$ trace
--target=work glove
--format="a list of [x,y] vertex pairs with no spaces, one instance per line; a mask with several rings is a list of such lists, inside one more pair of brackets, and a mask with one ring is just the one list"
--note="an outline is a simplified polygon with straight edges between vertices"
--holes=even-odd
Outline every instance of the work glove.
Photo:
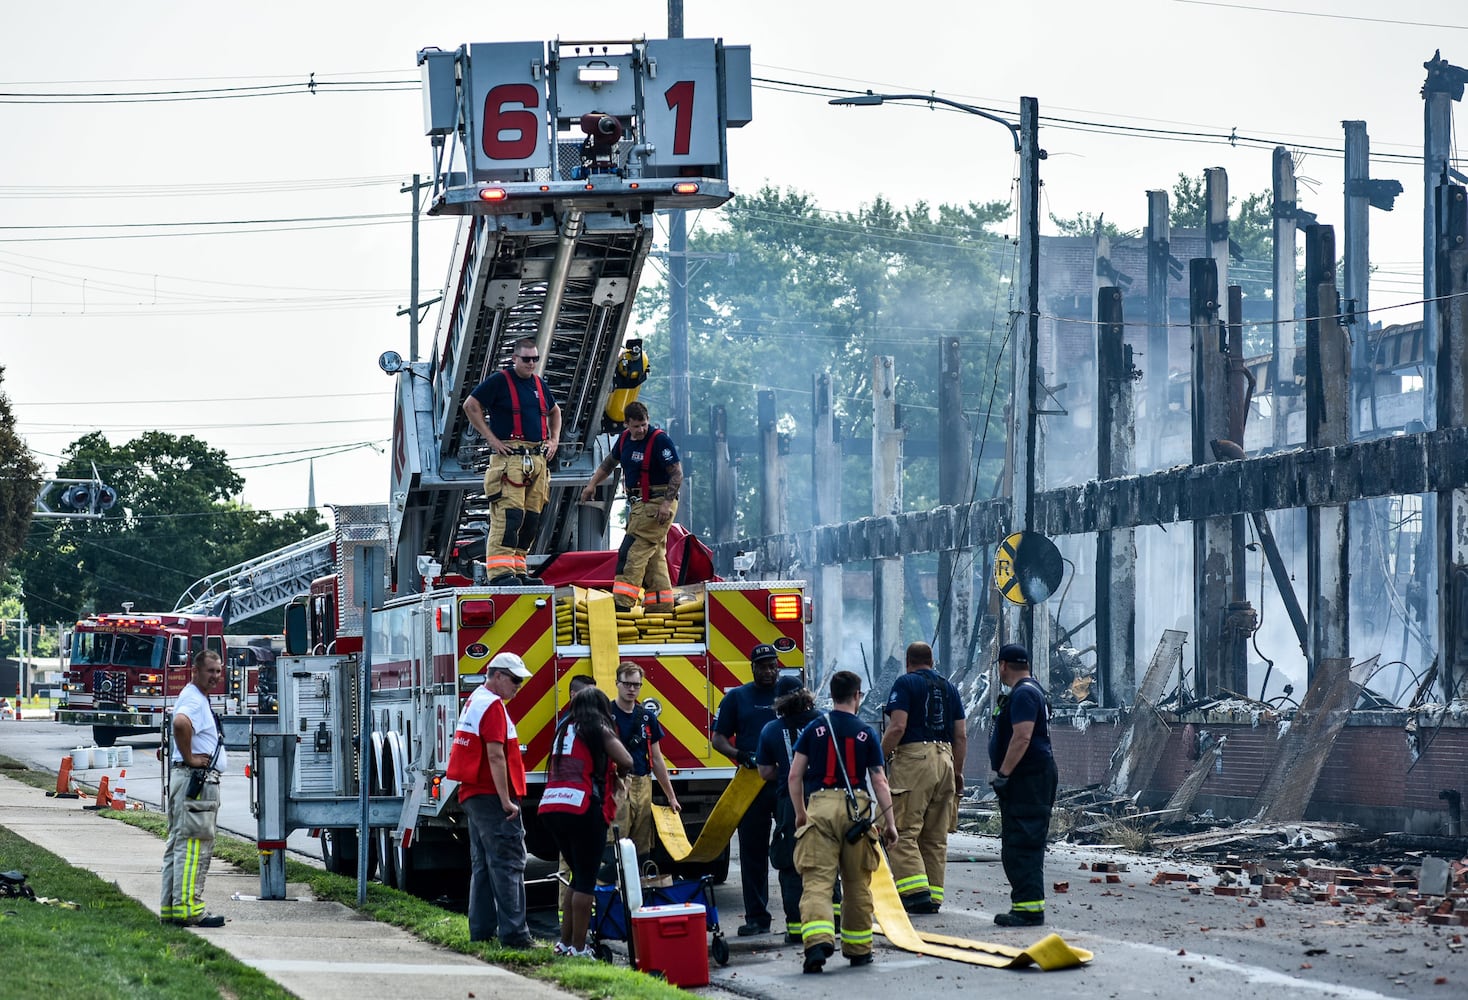
[[738,764],[742,767],[753,769],[757,767],[757,761],[756,754],[751,751],[745,751],[739,753],[737,757]]
[[989,783],[994,792],[996,798],[1004,798],[1010,780],[1009,776],[997,773],[990,779]]

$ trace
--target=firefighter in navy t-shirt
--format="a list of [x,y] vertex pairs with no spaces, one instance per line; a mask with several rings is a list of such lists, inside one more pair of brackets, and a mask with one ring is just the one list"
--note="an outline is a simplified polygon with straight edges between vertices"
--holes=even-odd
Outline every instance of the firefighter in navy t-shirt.
[[618,463],[622,465],[624,486],[630,505],[625,535],[619,551],[613,594],[618,610],[629,610],[641,600],[649,611],[672,611],[675,597],[667,565],[666,541],[676,510],[684,473],[676,446],[667,432],[650,426],[646,406],[634,400],[625,407],[626,427],[581,494],[581,502],[591,502],[600,483],[608,478]]
[[665,734],[656,716],[638,701],[644,681],[644,670],[634,662],[627,661],[620,664],[617,671],[617,697],[612,703],[612,712],[620,740],[629,752],[633,761],[630,773],[625,778],[625,793],[620,796],[613,825],[623,836],[633,841],[639,858],[646,858],[652,851],[654,827],[650,784],[655,776],[673,813],[681,812],[660,745]]
[[1011,886],[1011,911],[996,914],[994,922],[1001,926],[1032,926],[1044,924],[1045,910],[1043,861],[1049,825],[1058,786],[1058,774],[1049,739],[1049,707],[1047,695],[1030,674],[1028,652],[1022,645],[1006,644],[998,653],[998,672],[1001,694],[995,704],[989,744],[990,761],[996,775],[990,781],[999,804],[1001,820],[1001,862]]
[[[841,951],[853,966],[871,964],[873,910],[871,876],[879,865],[879,838],[890,846],[898,836],[877,732],[855,716],[862,694],[860,677],[849,671],[837,671],[830,681],[833,710],[805,727],[795,745],[788,788],[795,807],[797,827],[795,862],[803,880],[801,910],[804,951],[803,972],[820,973],[836,945],[831,893],[839,874],[843,889]],[[872,810],[873,794],[880,810]]]
[[[779,653],[774,646],[762,643],[754,647],[750,655],[753,680],[726,693],[720,705],[711,737],[714,748],[743,767],[756,768],[759,739],[764,726],[775,719],[774,698],[780,666]],[[768,906],[769,888],[769,851],[776,796],[773,787],[766,781],[738,824],[739,859],[746,922],[736,931],[740,937],[766,934],[770,931],[771,917]]]
[[535,368],[541,357],[535,339],[528,336],[516,341],[511,367],[491,374],[473,390],[461,406],[466,417],[493,451],[484,478],[484,490],[490,505],[490,529],[486,544],[485,568],[491,585],[510,586],[542,583],[527,574],[526,556],[537,532],[542,511],[549,497],[548,465],[558,448],[562,419],[560,407]]
[[900,837],[899,843],[888,853],[893,874],[904,908],[910,913],[936,913],[943,902],[948,834],[957,829],[957,801],[963,787],[963,767],[967,744],[965,712],[956,687],[934,671],[932,649],[926,642],[914,642],[906,649],[906,673],[894,682],[884,711],[889,719],[882,741]]

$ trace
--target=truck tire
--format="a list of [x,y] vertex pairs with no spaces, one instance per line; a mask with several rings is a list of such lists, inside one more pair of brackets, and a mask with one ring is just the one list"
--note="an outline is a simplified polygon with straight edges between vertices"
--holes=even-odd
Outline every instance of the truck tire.
[[[348,828],[323,828],[320,835],[322,857],[324,865],[330,873],[356,878],[358,866],[358,834],[356,829]],[[374,861],[374,853],[370,848],[374,845],[369,844],[368,877],[372,877],[375,866]]]

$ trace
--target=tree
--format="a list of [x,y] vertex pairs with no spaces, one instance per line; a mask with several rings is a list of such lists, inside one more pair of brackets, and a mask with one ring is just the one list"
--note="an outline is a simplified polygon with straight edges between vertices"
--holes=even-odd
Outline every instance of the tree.
[[[989,392],[1012,309],[999,278],[1018,274],[1015,244],[989,229],[1011,213],[1008,203],[898,207],[881,197],[853,213],[824,213],[807,193],[768,187],[727,204],[718,227],[696,231],[690,238],[690,252],[737,256],[737,263],[712,262],[692,272],[689,280],[690,370],[700,382],[694,394],[702,403],[691,415],[695,441],[679,442],[680,448],[698,450],[713,404],[727,408],[731,435],[746,438],[756,433],[756,391],[775,389],[782,425],[792,433],[795,453],[808,454],[811,431],[810,394],[813,374],[830,371],[836,378],[838,421],[848,436],[864,441],[871,414],[870,389],[873,356],[896,357],[903,422],[910,443],[937,441],[937,351],[940,336],[962,338],[968,413],[976,415],[990,408]],[[936,504],[936,459],[906,459],[906,507],[918,509]],[[870,512],[870,462],[857,447],[847,462],[845,517]],[[708,532],[710,477],[698,454],[692,463],[692,504],[695,531]],[[790,481],[791,528],[810,525],[810,477],[792,463]],[[666,424],[668,392],[656,339],[650,342],[655,374],[642,393],[658,422]],[[740,482],[738,534],[760,535],[755,476],[743,475]],[[650,289],[639,320],[665,330],[664,297]],[[1006,391],[993,401],[991,447],[1004,440],[1000,422]]]
[[[15,422],[8,396],[0,389],[0,570],[23,549],[31,523],[35,500],[40,486],[40,466],[15,430]],[[0,365],[0,387],[4,380],[4,367]]]
[[27,609],[76,618],[90,611],[116,611],[128,600],[142,609],[169,610],[192,583],[215,572],[323,530],[324,526],[313,510],[277,517],[241,506],[232,500],[244,486],[224,453],[193,437],[150,431],[121,446],[112,446],[103,435],[94,431],[66,448],[58,478],[89,478],[93,467],[118,494],[118,504],[100,518],[36,522],[18,564],[25,577]]
[[1095,217],[1088,212],[1081,211],[1069,219],[1062,219],[1051,213],[1048,218],[1062,236],[1092,237],[1098,234],[1117,240],[1125,238],[1135,234],[1123,232],[1115,223],[1104,220],[1104,214]]

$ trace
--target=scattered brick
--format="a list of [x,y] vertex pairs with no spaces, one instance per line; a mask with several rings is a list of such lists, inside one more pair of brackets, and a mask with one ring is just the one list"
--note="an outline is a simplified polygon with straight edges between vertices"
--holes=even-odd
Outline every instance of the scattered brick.
[[1053,892],[1057,894],[1066,894],[1069,890],[1069,881],[1061,881],[1053,883]]
[[1189,881],[1189,876],[1183,872],[1164,871],[1160,871],[1151,879],[1151,884],[1155,885],[1173,882],[1184,882]]
[[1089,882],[1093,884],[1101,884],[1105,881],[1100,876],[1090,877]]
[[1118,884],[1122,882],[1122,877],[1118,874],[1107,874],[1105,878],[1106,884]]
[[1283,900],[1287,898],[1287,891],[1286,886],[1276,883],[1267,883],[1261,886],[1261,895],[1263,899],[1270,900]]
[[1233,886],[1218,885],[1213,887],[1214,895],[1235,897],[1248,895],[1248,888],[1244,886],[1233,885]]

